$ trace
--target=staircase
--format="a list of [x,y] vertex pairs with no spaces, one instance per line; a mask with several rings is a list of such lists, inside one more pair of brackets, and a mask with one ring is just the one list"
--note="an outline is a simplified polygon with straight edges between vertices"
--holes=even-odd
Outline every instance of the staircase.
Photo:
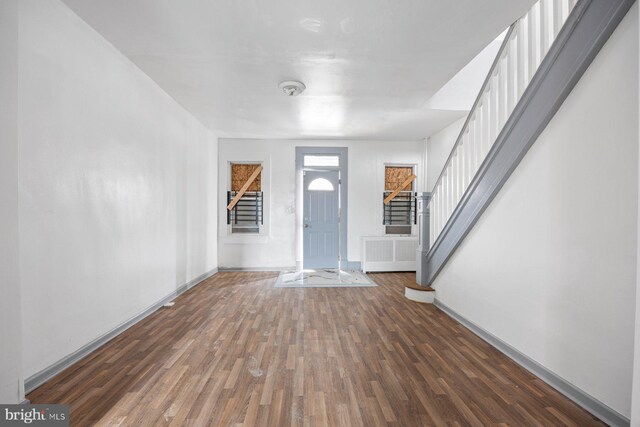
[[450,257],[551,119],[635,0],[539,0],[529,11],[509,28],[503,43],[432,192],[428,206],[429,224],[422,231],[422,240],[428,243],[428,250],[422,263],[421,286],[429,286]]

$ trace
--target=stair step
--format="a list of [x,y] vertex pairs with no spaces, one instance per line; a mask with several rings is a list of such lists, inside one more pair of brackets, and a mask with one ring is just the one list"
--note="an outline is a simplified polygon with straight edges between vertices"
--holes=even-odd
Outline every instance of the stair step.
[[417,285],[405,285],[405,297],[410,300],[423,303],[433,303],[435,298],[435,290],[430,287],[424,287]]

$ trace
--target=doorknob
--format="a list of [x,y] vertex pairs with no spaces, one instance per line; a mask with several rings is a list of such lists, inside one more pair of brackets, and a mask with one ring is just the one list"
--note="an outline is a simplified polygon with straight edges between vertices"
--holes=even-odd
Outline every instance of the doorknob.
[[305,223],[304,226],[304,228],[310,228],[310,225]]

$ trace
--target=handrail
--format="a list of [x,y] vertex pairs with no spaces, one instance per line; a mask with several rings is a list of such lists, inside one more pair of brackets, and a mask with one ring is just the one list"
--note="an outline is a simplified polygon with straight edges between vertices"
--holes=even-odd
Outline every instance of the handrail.
[[428,212],[424,212],[424,225],[420,231],[422,242],[429,242],[428,250],[423,244],[423,255],[419,262],[421,267],[420,284],[424,286],[431,285],[498,194],[579,81],[636,0],[540,0],[518,21],[510,43],[492,80],[452,160],[447,167],[447,172],[436,188],[437,192]]
[[427,205],[431,211],[429,226],[430,230],[430,245],[436,242],[440,234],[450,220],[458,205],[481,169],[491,149],[536,73],[575,6],[578,0],[538,0],[527,12],[510,26],[460,132],[457,137],[448,157],[432,191],[432,197]]
[[[437,180],[431,191],[435,190],[438,186],[443,178],[449,165],[455,153],[458,146],[462,140],[471,119],[476,111],[478,105],[482,99],[484,93],[487,88],[500,61],[510,41],[510,37],[517,23],[522,18],[519,18],[509,27],[501,45],[495,58],[476,98],[461,130],[457,138]],[[427,205],[431,204],[432,198]]]

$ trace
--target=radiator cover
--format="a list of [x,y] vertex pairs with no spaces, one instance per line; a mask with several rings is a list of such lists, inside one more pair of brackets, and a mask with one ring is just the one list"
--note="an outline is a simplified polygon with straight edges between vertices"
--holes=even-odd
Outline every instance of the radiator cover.
[[418,236],[376,236],[374,237],[363,237],[362,242],[362,272],[416,271],[416,251],[418,247]]

